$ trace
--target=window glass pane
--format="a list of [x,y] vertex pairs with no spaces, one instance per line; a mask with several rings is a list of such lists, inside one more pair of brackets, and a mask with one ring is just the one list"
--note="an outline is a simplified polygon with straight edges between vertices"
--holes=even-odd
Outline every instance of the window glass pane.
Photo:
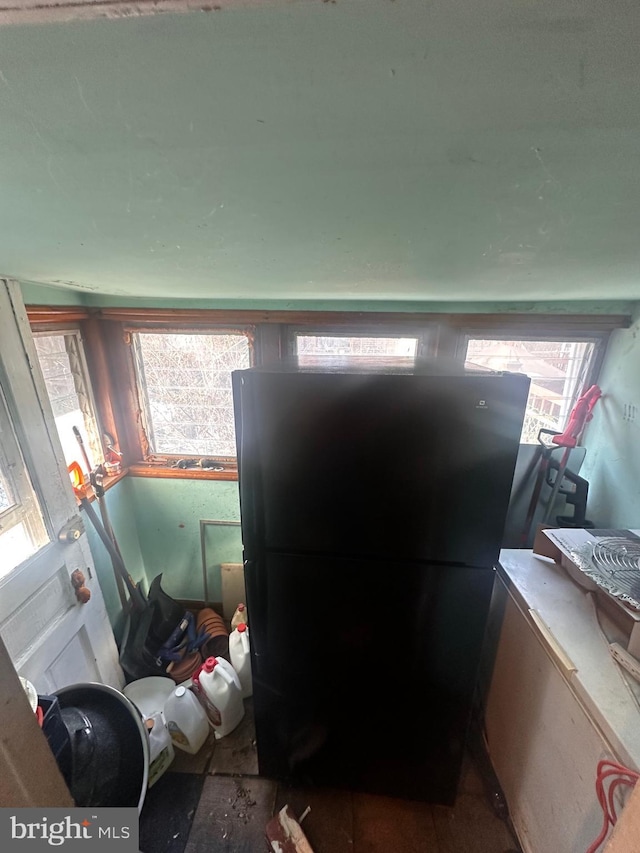
[[0,578],[6,576],[14,568],[34,554],[38,549],[29,534],[23,521],[18,523],[6,530],[0,530]]
[[4,399],[0,392],[0,578],[6,576],[23,561],[37,552],[49,539],[34,490],[23,459],[6,407]]
[[151,452],[161,454],[194,455],[218,457],[234,457],[236,453],[231,374],[233,370],[249,368],[251,360],[249,339],[243,333],[154,333],[140,332],[135,334],[138,382]]
[[346,336],[310,335],[297,334],[296,339],[296,351],[301,360],[306,356],[337,355],[352,357],[416,357],[418,340],[414,338]]
[[0,513],[15,505],[15,501],[13,497],[9,482],[0,466]]
[[593,344],[589,342],[536,341],[524,340],[510,341],[478,339],[468,341],[466,365],[523,373],[531,378],[531,385],[521,439],[522,443],[536,443],[540,428],[562,431],[566,425],[567,418],[579,395],[584,391],[590,360],[593,353]]
[[72,427],[78,427],[92,468],[102,461],[102,453],[97,425],[88,388],[88,384],[80,351],[80,340],[78,332],[54,332],[43,334],[37,334],[34,338],[39,361],[52,409],[66,464],[76,461],[84,471],[86,466],[78,443]]

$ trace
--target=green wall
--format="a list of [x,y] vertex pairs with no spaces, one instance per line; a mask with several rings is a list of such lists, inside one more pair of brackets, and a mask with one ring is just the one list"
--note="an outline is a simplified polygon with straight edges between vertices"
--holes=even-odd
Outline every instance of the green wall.
[[588,426],[584,443],[588,450],[581,473],[590,483],[588,516],[599,527],[640,528],[640,302],[637,306],[632,327],[614,332],[610,341],[599,380],[604,395],[595,408],[593,421]]
[[[130,478],[124,478],[106,492],[106,504],[109,515],[125,565],[136,583],[146,584],[145,565],[132,491]],[[118,640],[123,628],[121,606],[112,565],[107,550],[90,522],[83,512],[83,519],[100,584],[111,623]],[[98,503],[94,502],[93,507],[100,517]]]
[[[227,521],[239,521],[238,487],[236,482],[153,479],[126,477],[107,492],[107,506],[126,567],[136,582],[141,582],[146,591],[154,578],[162,572],[162,589],[175,598],[203,600],[204,595],[200,537],[200,519]],[[240,526],[207,526],[205,530],[208,588],[210,601],[221,601],[220,564],[224,562],[243,562]],[[118,639],[122,629],[121,606],[109,556],[89,520],[85,518],[85,527],[110,620]]]
[[85,305],[85,295],[80,291],[69,288],[49,286],[31,282],[21,282],[21,288],[23,299],[25,305],[77,306],[81,306]]
[[[204,598],[199,523],[200,519],[227,520],[239,520],[238,482],[135,478],[129,477],[131,509],[135,517],[147,577],[149,584],[157,574],[163,573],[162,588],[173,597],[200,599]],[[240,527],[221,528],[209,527],[206,533],[209,593],[211,601],[221,601],[220,562],[242,562]]]

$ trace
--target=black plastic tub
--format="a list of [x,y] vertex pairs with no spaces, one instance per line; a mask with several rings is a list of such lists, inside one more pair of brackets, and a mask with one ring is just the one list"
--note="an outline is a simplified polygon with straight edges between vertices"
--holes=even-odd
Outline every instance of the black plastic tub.
[[109,686],[95,683],[69,685],[55,692],[59,706],[60,717],[69,739],[69,749],[63,749],[58,763],[77,807],[114,807],[121,806],[136,807],[141,811],[147,789],[149,764],[149,748],[147,734],[137,709],[123,693]]

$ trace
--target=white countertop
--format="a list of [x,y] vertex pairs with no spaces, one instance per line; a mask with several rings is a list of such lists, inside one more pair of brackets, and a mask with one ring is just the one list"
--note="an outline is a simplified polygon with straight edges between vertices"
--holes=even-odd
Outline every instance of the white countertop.
[[[504,549],[500,552],[499,571],[507,580],[512,595],[539,638],[589,715],[600,730],[621,763],[638,770],[640,766],[640,686],[627,676],[610,655],[608,643],[616,640],[626,647],[623,637],[606,615],[596,609],[594,596],[572,580],[564,569],[547,558],[535,555],[529,550]],[[548,629],[549,637],[539,630],[531,610],[536,612],[538,617]]]

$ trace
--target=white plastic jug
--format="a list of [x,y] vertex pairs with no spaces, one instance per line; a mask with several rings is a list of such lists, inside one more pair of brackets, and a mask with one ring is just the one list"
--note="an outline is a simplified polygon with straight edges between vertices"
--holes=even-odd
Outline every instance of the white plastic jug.
[[220,739],[235,729],[244,716],[244,708],[241,684],[237,674],[229,662],[221,658],[210,657],[205,662],[197,678],[201,689],[209,703],[215,707],[219,713],[220,722],[216,723],[209,714],[209,721],[213,728],[216,739]]
[[164,773],[172,762],[175,756],[173,744],[160,711],[145,719],[145,726],[148,732],[149,746],[149,759],[148,788],[151,788]]
[[241,684],[243,699],[252,696],[252,679],[249,636],[248,626],[244,623],[240,623],[236,629],[232,632],[229,638],[229,650],[231,662],[239,678]]
[[248,624],[249,621],[246,606],[244,603],[239,603],[232,617],[231,622],[231,626],[232,630],[237,628],[240,623]]
[[209,732],[209,727],[206,713],[194,693],[183,686],[178,686],[166,700],[164,708],[164,716],[173,744],[180,749],[192,754],[197,753],[205,742]]

